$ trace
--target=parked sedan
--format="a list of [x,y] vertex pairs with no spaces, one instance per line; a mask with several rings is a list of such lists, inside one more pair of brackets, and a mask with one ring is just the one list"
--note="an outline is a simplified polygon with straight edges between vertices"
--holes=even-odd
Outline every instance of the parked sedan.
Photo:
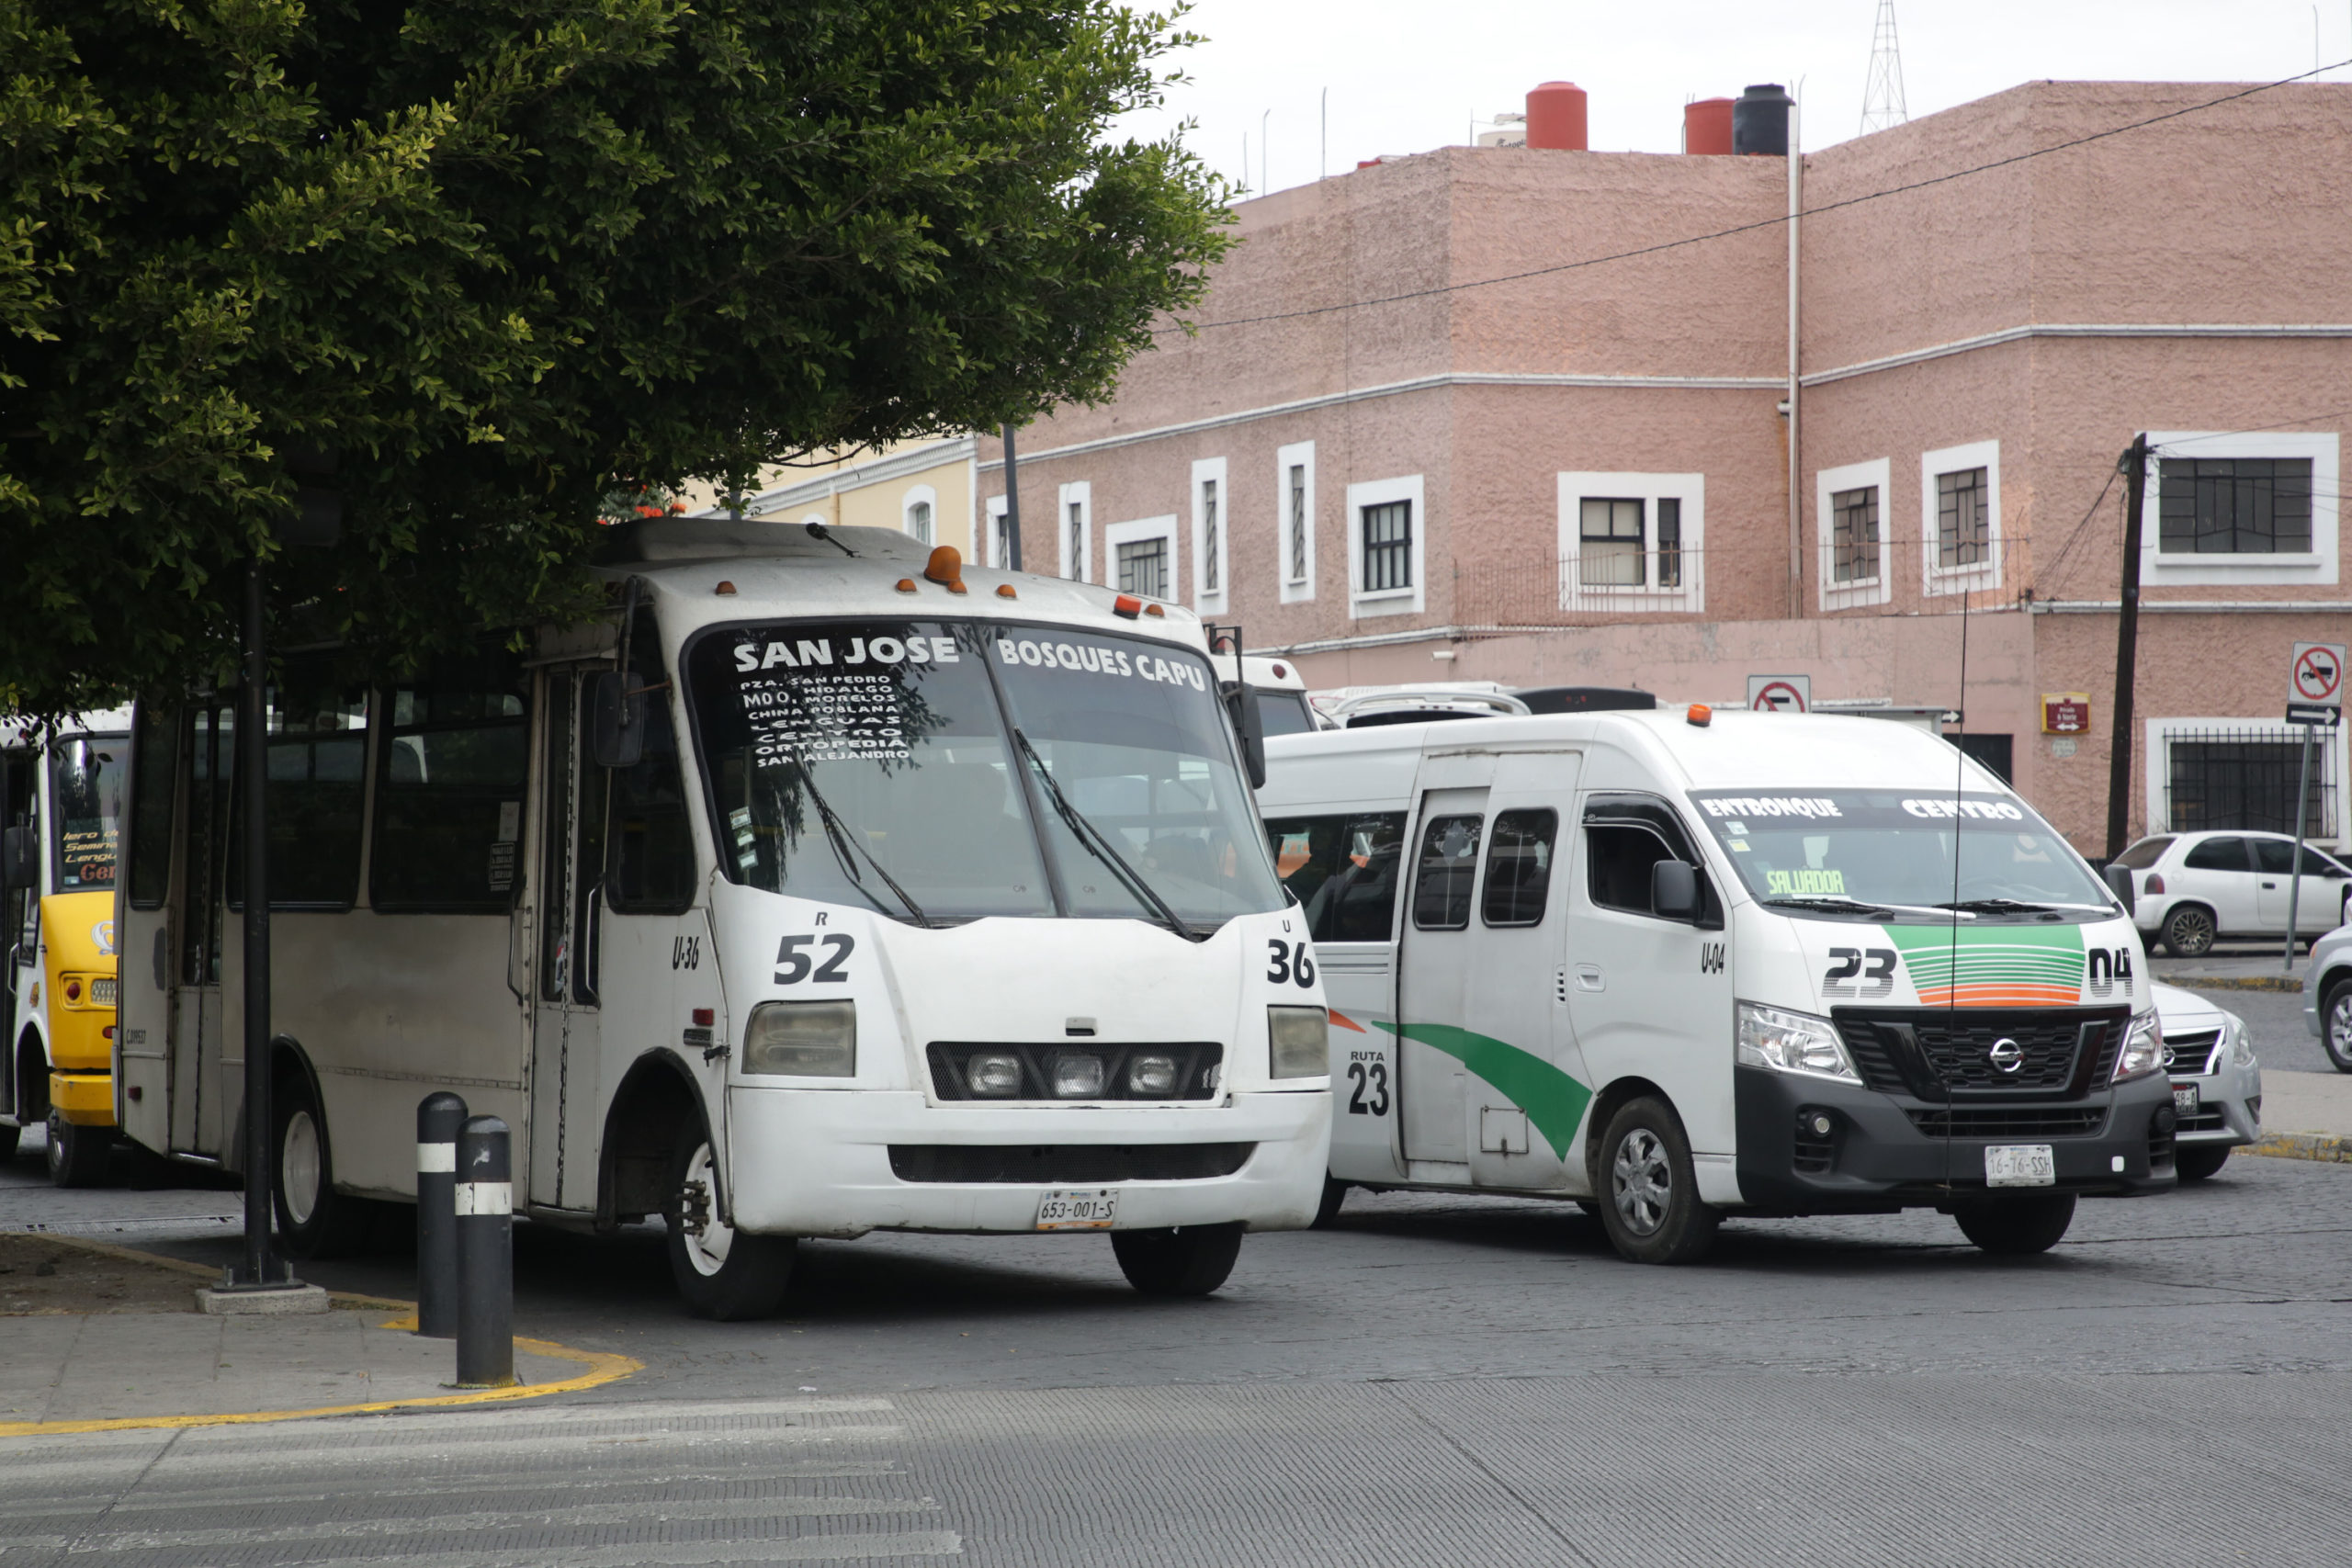
[[[2131,846],[2113,863],[2132,877],[2135,924],[2147,939],[2159,939],[2174,956],[2191,957],[2206,953],[2219,939],[2283,937],[2287,930],[2296,841],[2288,835],[2251,831],[2203,831],[2146,838]],[[2298,936],[2315,937],[2352,919],[2352,868],[2305,844],[2295,919]]]
[[2181,1182],[2202,1181],[2223,1168],[2231,1147],[2253,1143],[2260,1134],[2261,1076],[2245,1024],[2237,1015],[2189,991],[2157,983],[2153,988],[2178,1121],[2176,1134],[2176,1168]]

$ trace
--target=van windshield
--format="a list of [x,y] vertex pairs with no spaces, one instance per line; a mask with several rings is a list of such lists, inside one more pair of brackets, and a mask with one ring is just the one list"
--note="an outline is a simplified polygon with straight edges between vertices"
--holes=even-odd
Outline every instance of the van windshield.
[[1135,918],[1198,929],[1283,905],[1206,660],[1148,639],[1023,626],[865,619],[728,626],[697,637],[684,658],[688,696],[715,804],[721,866],[732,880],[800,897],[863,904],[914,924],[941,924],[992,916]]
[[1692,792],[1690,797],[1746,886],[1760,901],[1805,912],[1877,919],[1951,914],[1980,920],[2101,919],[2114,914],[2113,899],[2060,836],[2014,796],[1985,793],[1828,790],[1803,793]]

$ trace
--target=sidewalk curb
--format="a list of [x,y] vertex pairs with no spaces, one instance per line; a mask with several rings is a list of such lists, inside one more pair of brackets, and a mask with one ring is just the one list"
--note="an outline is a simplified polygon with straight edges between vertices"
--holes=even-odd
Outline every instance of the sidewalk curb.
[[2156,977],[2161,983],[2191,989],[2246,990],[2301,994],[2304,988],[2301,978],[2283,976],[2222,976],[2170,977],[2159,974]]
[[2268,1133],[2251,1145],[2243,1146],[2238,1152],[2265,1156],[2293,1158],[2330,1163],[2352,1163],[2352,1135],[2309,1133]]
[[[520,1401],[584,1390],[620,1380],[644,1369],[641,1361],[618,1353],[584,1350],[548,1341],[515,1337],[516,1352],[582,1363],[586,1370],[572,1377],[548,1383],[455,1392],[446,1394],[310,1408],[258,1412],[150,1416],[73,1421],[0,1423],[0,1438],[64,1435],[144,1428],[177,1428],[269,1423],[315,1417],[372,1414]],[[218,1271],[202,1265],[78,1238],[55,1236],[45,1238],[119,1258],[154,1264],[210,1280]],[[414,1303],[348,1292],[330,1292],[330,1297],[339,1308],[406,1313],[375,1325],[384,1329],[415,1329]]]

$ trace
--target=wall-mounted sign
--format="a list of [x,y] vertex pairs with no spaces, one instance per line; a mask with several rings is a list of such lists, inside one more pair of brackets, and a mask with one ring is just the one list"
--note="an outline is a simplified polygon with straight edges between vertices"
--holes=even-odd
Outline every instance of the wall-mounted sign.
[[1747,681],[1748,705],[1752,710],[1761,712],[1804,714],[1811,710],[1810,675],[1750,675]]
[[2044,693],[2041,699],[2042,730],[2046,735],[2078,736],[2089,732],[2091,721],[2090,697],[2087,693]]

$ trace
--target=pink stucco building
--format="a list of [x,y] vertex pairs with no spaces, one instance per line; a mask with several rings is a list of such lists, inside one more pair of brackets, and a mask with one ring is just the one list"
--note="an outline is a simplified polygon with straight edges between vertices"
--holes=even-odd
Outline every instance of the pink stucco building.
[[[1807,674],[1816,706],[1959,707],[1978,749],[2089,852],[2103,843],[2123,518],[2117,457],[2143,430],[2159,447],[2146,488],[2132,827],[2289,826],[2293,782],[2281,720],[2291,643],[2346,640],[2352,601],[2339,570],[2339,441],[2352,416],[2352,85],[2283,86],[2204,107],[2232,86],[2039,82],[1803,158],[1797,244],[1787,159],[1451,147],[1247,202],[1194,333],[1166,332],[1103,407],[1065,409],[1023,431],[1018,461],[1026,565],[1159,592],[1295,659],[1314,686],[1439,678],[1645,687],[1673,699],[1743,702],[1750,673]],[[2344,843],[2342,738],[2329,737],[2317,837]],[[2044,696],[2088,693],[2088,733],[2044,733]],[[981,443],[983,512],[1002,511],[1001,449]]]

